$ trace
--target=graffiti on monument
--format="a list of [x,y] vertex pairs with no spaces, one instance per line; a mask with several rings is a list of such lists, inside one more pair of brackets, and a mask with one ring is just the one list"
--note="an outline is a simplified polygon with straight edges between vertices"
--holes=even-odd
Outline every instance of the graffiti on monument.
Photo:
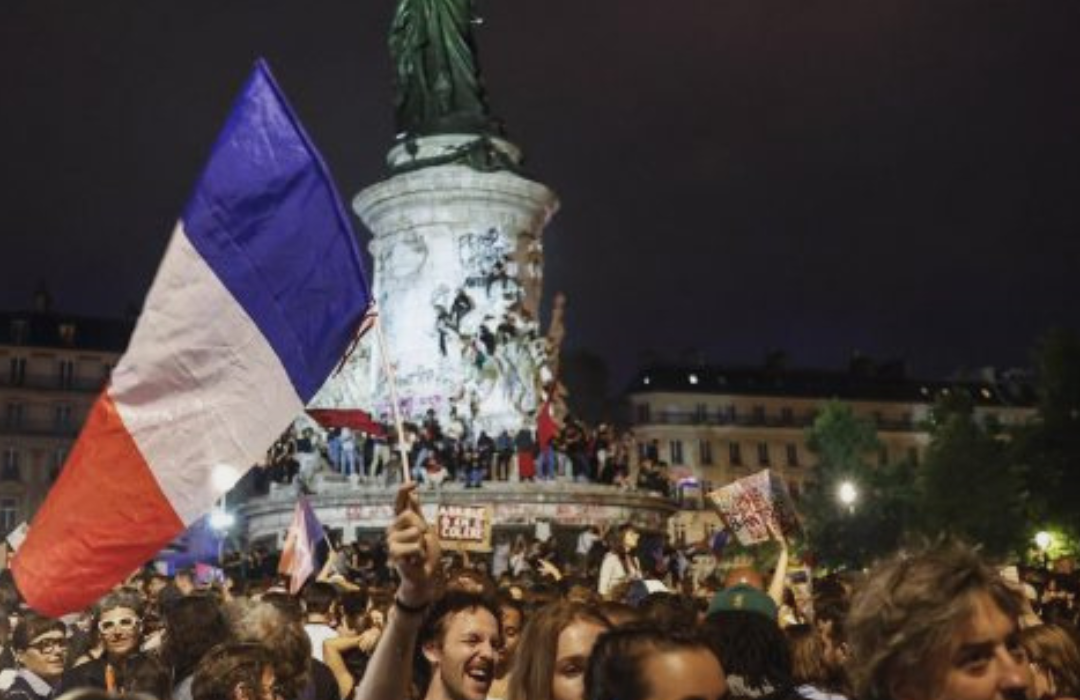
[[382,295],[385,296],[389,293],[406,289],[415,284],[417,277],[425,267],[429,254],[428,246],[420,235],[413,230],[402,234],[393,244],[381,247],[376,256],[376,276],[382,286]]

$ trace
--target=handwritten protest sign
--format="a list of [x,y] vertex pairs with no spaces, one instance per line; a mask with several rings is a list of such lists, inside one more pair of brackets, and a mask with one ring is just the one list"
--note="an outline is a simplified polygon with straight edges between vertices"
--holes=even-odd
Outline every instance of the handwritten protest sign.
[[486,552],[491,550],[491,510],[485,506],[439,505],[436,518],[439,538],[443,547],[449,549]]
[[708,493],[709,500],[719,513],[726,526],[744,546],[756,544],[772,539],[771,529],[781,532],[786,536],[799,532],[799,525],[792,502],[782,479],[767,470],[763,470]]

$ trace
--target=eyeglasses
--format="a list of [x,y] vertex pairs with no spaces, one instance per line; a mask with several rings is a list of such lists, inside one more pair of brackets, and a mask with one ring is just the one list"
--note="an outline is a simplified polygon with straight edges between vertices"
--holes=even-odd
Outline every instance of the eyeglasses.
[[60,637],[51,637],[42,639],[29,643],[28,647],[42,654],[48,654],[66,650],[68,642],[66,638]]
[[116,631],[128,631],[132,630],[139,624],[140,620],[134,617],[126,617],[113,620],[103,620],[98,622],[98,630],[102,633],[108,633]]

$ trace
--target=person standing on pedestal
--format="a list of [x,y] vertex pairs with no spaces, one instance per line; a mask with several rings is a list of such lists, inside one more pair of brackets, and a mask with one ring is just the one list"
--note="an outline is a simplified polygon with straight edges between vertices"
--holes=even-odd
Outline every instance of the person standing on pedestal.
[[525,428],[523,428],[517,432],[514,440],[517,456],[518,470],[519,480],[523,482],[527,481],[532,482],[535,477],[535,455],[536,445],[531,431]]

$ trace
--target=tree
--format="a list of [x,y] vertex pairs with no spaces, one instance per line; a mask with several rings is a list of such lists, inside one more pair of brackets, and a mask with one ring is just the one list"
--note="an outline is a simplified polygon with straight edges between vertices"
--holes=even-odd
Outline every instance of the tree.
[[1027,515],[1034,529],[1056,528],[1075,540],[1080,533],[1080,510],[1075,506],[1080,500],[1080,340],[1075,333],[1058,330],[1049,333],[1038,342],[1033,355],[1038,385],[1038,418],[1033,424],[1017,430],[1013,451],[1016,461],[1027,466],[1027,490],[1030,495],[1027,505]]
[[1023,551],[1026,537],[1024,472],[1012,459],[1008,436],[997,429],[988,429],[977,420],[972,399],[964,390],[955,390],[940,399],[933,408],[930,426],[931,439],[925,462],[918,475],[921,508],[920,519],[923,530],[930,535],[949,533],[982,544],[990,555],[1006,555]]
[[[913,497],[913,471],[911,465],[904,463],[877,468],[871,466],[867,457],[877,452],[880,446],[873,421],[856,416],[849,405],[834,400],[825,405],[808,432],[808,448],[818,457],[814,475],[800,508],[813,557],[818,564],[833,568],[859,568],[896,547],[911,516]],[[850,483],[856,492],[856,499],[849,507],[839,501],[838,490],[845,482]]]

